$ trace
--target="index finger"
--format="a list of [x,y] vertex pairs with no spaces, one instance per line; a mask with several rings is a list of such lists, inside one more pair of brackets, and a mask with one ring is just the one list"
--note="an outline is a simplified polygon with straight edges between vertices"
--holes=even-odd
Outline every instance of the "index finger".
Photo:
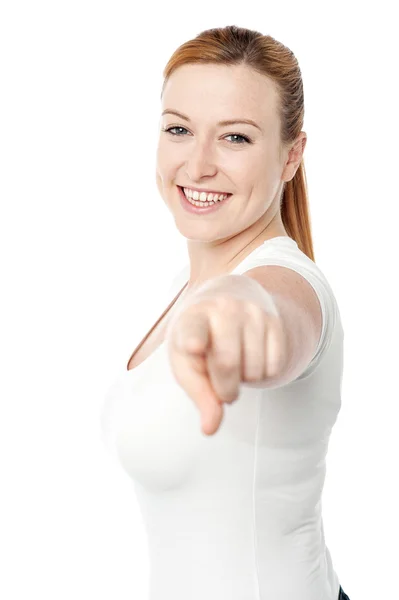
[[[179,384],[193,400],[200,411],[203,431],[208,434],[213,434],[219,428],[223,415],[223,403],[219,400],[212,387],[207,368],[207,354],[209,350],[209,322],[206,315],[191,315],[189,323],[182,321],[170,337],[168,347],[168,351],[172,370],[175,378]],[[183,334],[180,340],[178,334]]]

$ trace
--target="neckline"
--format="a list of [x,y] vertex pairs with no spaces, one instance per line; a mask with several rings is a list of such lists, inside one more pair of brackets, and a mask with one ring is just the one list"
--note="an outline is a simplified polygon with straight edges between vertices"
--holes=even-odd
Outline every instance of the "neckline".
[[[165,338],[151,353],[151,354],[135,367],[131,369],[127,368],[129,363],[132,358],[145,342],[153,330],[168,311],[175,303],[181,295],[189,282],[188,280],[174,297],[155,322],[133,351],[123,371],[125,373],[130,374],[137,371],[141,367],[148,361],[152,359],[157,352],[164,346],[167,340]],[[286,236],[276,236],[266,240],[249,254],[231,271],[225,274],[235,274],[236,270],[239,270],[245,262],[247,260],[257,254],[261,250],[264,245],[277,240],[288,240],[296,245],[298,244],[288,235]],[[183,268],[186,269],[187,265]]]
[[150,355],[138,364],[137,366],[130,369],[128,367],[130,361],[143,345],[156,327],[166,314],[178,300],[187,286],[189,282],[187,281],[177,294],[173,298],[150,328],[145,335],[134,349],[131,354],[127,362],[126,366],[124,370],[126,372],[136,371],[140,367],[155,354],[160,347],[164,345],[166,338],[152,351]]

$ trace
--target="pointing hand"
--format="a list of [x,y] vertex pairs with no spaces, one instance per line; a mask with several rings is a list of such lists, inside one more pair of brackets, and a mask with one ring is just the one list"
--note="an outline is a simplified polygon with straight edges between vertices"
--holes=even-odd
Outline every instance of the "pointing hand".
[[274,309],[269,311],[253,302],[227,294],[211,294],[197,295],[180,310],[169,325],[166,336],[168,344],[168,356],[175,379],[197,405],[201,415],[202,431],[209,435],[214,434],[220,426],[223,415],[223,403],[233,403],[239,396],[240,383],[258,383],[278,375],[285,358],[285,337],[280,317]]

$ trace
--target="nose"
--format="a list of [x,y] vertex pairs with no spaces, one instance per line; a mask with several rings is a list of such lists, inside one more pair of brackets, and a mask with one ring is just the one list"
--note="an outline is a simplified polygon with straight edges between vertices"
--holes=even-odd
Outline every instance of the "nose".
[[195,182],[206,176],[214,176],[217,170],[216,166],[213,159],[213,153],[210,148],[209,144],[197,142],[191,150],[188,158],[186,162],[186,172],[189,180]]

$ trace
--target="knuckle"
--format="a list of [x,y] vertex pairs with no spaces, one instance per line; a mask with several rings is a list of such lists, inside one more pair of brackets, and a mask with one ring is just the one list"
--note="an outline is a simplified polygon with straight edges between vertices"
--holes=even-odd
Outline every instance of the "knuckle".
[[249,370],[249,369],[246,370],[245,375],[245,381],[250,383],[254,383],[262,380],[263,378],[263,366],[260,366],[257,370],[253,369]]
[[219,352],[215,358],[215,363],[218,370],[228,373],[236,369],[238,364],[236,359],[231,353],[225,352]]
[[237,299],[227,296],[219,296],[214,298],[215,305],[220,312],[224,315],[228,314],[229,315],[234,316],[238,314],[241,310],[241,303]]
[[265,315],[264,310],[258,306],[252,303],[247,302],[243,307],[243,311],[248,320],[253,321],[255,324],[260,325],[264,323]]

